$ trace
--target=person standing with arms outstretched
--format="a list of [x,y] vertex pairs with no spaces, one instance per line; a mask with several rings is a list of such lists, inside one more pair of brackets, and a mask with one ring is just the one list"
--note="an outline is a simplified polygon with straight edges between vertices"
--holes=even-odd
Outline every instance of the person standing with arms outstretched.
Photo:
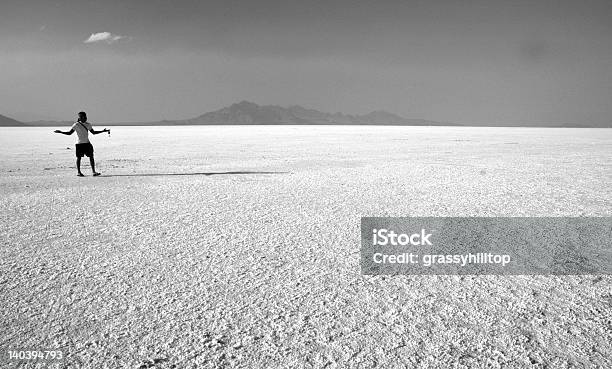
[[89,132],[95,135],[100,133],[109,132],[110,134],[110,130],[106,129],[95,131],[87,120],[87,116],[85,112],[79,112],[77,122],[73,124],[70,130],[65,132],[60,130],[56,130],[53,132],[68,135],[70,135],[76,131],[77,135],[77,142],[75,146],[76,156],[76,161],[78,176],[82,177],[84,176],[80,169],[81,159],[84,155],[89,157],[91,168],[94,176],[98,176],[101,174],[95,171],[94,150],[92,145],[89,140],[88,136]]

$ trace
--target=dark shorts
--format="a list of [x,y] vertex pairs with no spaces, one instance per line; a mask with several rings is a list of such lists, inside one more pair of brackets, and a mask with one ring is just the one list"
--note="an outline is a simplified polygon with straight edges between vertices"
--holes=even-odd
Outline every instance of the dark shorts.
[[93,147],[91,143],[83,143],[81,144],[76,144],[76,157],[83,157],[84,155],[88,157],[93,157],[93,153],[94,153]]

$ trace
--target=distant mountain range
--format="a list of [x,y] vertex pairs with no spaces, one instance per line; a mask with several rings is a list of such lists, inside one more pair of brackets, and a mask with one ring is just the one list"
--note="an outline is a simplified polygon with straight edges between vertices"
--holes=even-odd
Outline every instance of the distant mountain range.
[[0,126],[24,126],[25,124],[14,119],[1,115],[0,116]]
[[331,114],[295,105],[286,108],[274,105],[266,105],[262,106],[248,101],[243,101],[225,108],[204,114],[192,119],[173,121],[163,121],[169,124],[210,125],[230,125],[234,124],[251,125],[411,125],[446,125],[443,123],[418,119],[407,119],[394,114],[382,111],[377,111],[364,115],[348,115],[340,113]]
[[[460,126],[460,124],[438,122],[420,119],[413,119],[405,118],[395,114],[384,111],[376,111],[363,115],[352,115],[340,113],[328,113],[302,107],[297,105],[286,107],[274,105],[259,105],[245,100],[215,111],[206,113],[194,118],[182,120],[166,120],[150,122],[125,122],[105,123],[93,121],[99,125],[106,125],[110,126],[125,125],[148,126],[171,125],[370,125],[393,126]],[[20,122],[14,119],[0,115],[0,126],[49,126],[60,127],[73,124],[71,121],[50,121],[42,120],[30,122]],[[550,127],[612,127],[612,122],[607,125],[555,124],[527,125],[529,126]],[[519,124],[495,124],[494,126],[527,126]]]
[[[149,122],[134,122],[100,123],[106,125],[140,125],[144,126],[167,125],[403,125],[408,126],[451,125],[455,124],[443,123],[419,119],[409,119],[384,111],[375,111],[365,115],[351,115],[340,113],[327,113],[305,108],[297,105],[286,107],[271,105],[259,105],[247,101],[243,101],[221,109],[203,114],[194,118],[182,120],[168,120]],[[69,121],[48,121],[42,120],[22,123],[14,120],[5,125],[22,126],[64,126],[73,123]]]

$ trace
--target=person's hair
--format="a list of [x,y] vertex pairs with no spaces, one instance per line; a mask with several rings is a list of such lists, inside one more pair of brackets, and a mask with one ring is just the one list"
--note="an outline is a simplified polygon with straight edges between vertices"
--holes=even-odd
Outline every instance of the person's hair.
[[87,120],[87,116],[86,112],[82,111],[78,113],[79,118],[80,117],[82,116],[85,118],[85,122]]

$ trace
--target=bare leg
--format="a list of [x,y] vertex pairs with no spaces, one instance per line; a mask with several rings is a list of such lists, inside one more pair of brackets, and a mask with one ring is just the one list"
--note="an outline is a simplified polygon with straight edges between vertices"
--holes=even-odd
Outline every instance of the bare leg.
[[81,171],[80,164],[81,166],[81,157],[77,157],[76,162],[77,169],[78,173],[78,176],[83,176],[82,172]]
[[95,162],[93,154],[91,157],[89,157],[91,167],[93,175],[95,176],[100,174],[101,173],[97,173],[95,169]]

